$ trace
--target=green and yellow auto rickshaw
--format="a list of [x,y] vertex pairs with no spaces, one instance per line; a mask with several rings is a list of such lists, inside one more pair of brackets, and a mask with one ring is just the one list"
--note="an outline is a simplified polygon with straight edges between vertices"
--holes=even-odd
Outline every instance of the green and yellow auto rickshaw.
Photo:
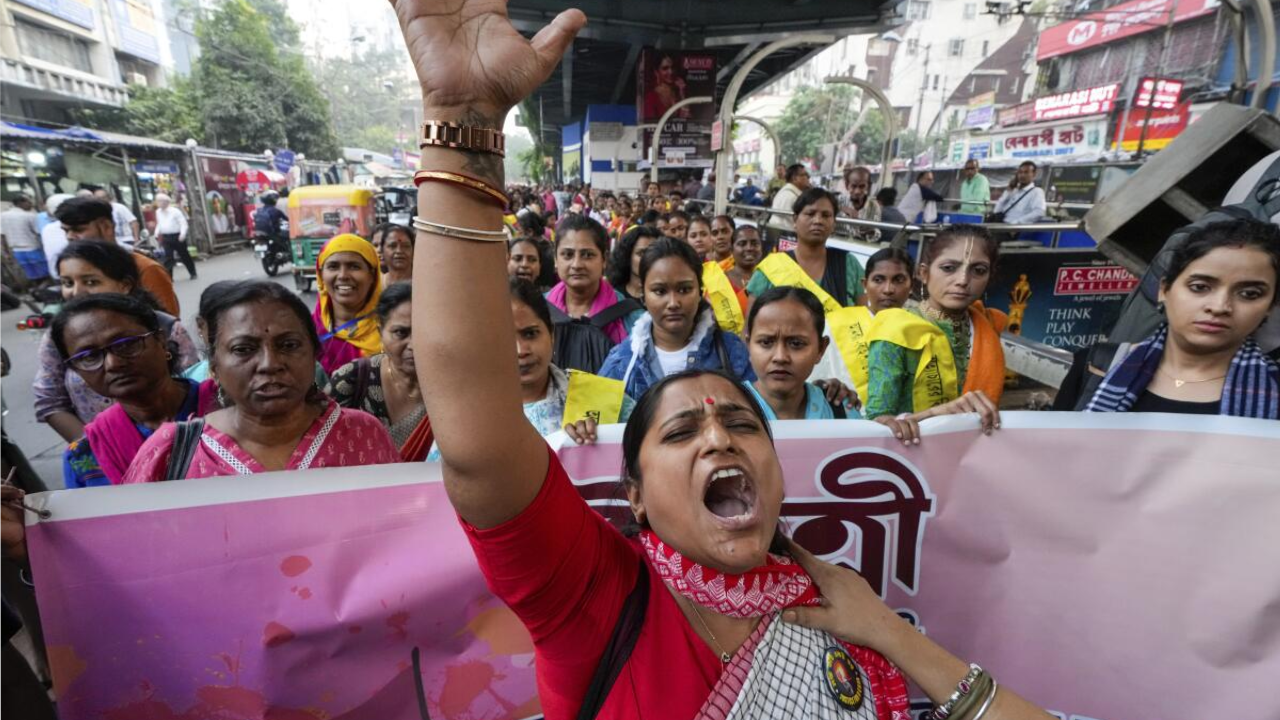
[[375,189],[352,185],[319,185],[301,187],[290,191],[288,200],[289,229],[293,255],[293,274],[298,292],[310,292],[316,279],[316,260],[326,242],[337,234],[352,233],[371,239],[375,223]]

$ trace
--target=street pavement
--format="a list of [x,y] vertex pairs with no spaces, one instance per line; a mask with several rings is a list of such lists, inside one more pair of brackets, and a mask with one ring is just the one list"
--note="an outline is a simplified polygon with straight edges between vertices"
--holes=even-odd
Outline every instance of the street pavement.
[[[33,387],[37,366],[37,352],[44,330],[18,330],[16,325],[32,313],[24,306],[18,309],[0,313],[0,343],[10,356],[11,373],[0,381],[0,394],[6,407],[3,423],[9,438],[20,447],[50,488],[63,488],[61,459],[66,443],[48,426],[35,420],[33,408]],[[192,281],[180,264],[175,269],[175,288],[182,311],[182,321],[194,338],[196,334],[195,316],[201,291],[217,280],[268,279],[260,264],[249,249],[197,261],[198,280]],[[291,289],[295,286],[287,266],[276,276],[275,281]],[[309,306],[314,306],[316,297],[313,291],[303,296]]]

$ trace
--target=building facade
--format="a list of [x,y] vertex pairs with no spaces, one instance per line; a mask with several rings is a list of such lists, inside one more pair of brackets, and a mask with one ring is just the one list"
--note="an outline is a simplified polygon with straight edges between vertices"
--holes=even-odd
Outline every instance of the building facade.
[[127,101],[129,85],[163,86],[174,64],[165,21],[158,0],[0,0],[0,80],[3,84],[0,110],[7,119],[67,124],[70,110],[81,107],[118,107]]

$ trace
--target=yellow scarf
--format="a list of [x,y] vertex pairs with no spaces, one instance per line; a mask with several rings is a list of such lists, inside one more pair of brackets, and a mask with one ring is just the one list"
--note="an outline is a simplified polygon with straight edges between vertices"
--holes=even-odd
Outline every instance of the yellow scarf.
[[374,312],[382,291],[380,261],[372,244],[360,236],[353,234],[342,234],[334,237],[326,243],[316,261],[317,276],[316,280],[319,299],[319,315],[327,331],[334,332],[334,324],[331,302],[323,278],[322,268],[327,259],[338,252],[355,252],[369,265],[374,284],[368,298],[356,315],[358,319],[354,325],[335,333],[334,337],[344,341],[357,348],[366,356],[372,356],[382,352],[382,344],[377,319]]
[[849,372],[859,397],[865,402],[868,398],[869,372],[868,366],[869,346],[873,316],[868,308],[860,306],[844,307],[826,315],[837,349]]
[[887,309],[877,313],[871,326],[868,342],[881,341],[890,342],[907,349],[921,352],[921,357],[913,382],[913,412],[921,412],[959,397],[960,392],[955,359],[946,335],[937,325],[903,309]]
[[572,424],[593,417],[598,424],[614,424],[619,422],[625,391],[625,384],[620,380],[602,377],[582,371],[570,370],[562,421],[562,425]]
[[810,291],[818,298],[827,314],[840,310],[842,306],[801,268],[798,263],[785,253],[778,252],[769,255],[757,266],[756,271],[763,273],[773,286],[786,287],[802,287]]
[[741,334],[745,324],[742,308],[735,291],[724,269],[716,261],[706,261],[703,267],[702,279],[705,296],[714,312],[718,323],[722,330],[736,335]]

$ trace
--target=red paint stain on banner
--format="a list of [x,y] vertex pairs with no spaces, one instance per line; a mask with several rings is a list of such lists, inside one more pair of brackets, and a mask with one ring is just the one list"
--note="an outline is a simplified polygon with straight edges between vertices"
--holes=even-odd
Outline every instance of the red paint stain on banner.
[[288,577],[295,577],[304,573],[313,566],[310,559],[304,556],[296,555],[287,557],[281,564],[280,567],[282,574]]
[[289,628],[277,622],[273,621],[268,623],[264,629],[263,636],[263,643],[267,648],[276,647],[294,639],[295,635]]

